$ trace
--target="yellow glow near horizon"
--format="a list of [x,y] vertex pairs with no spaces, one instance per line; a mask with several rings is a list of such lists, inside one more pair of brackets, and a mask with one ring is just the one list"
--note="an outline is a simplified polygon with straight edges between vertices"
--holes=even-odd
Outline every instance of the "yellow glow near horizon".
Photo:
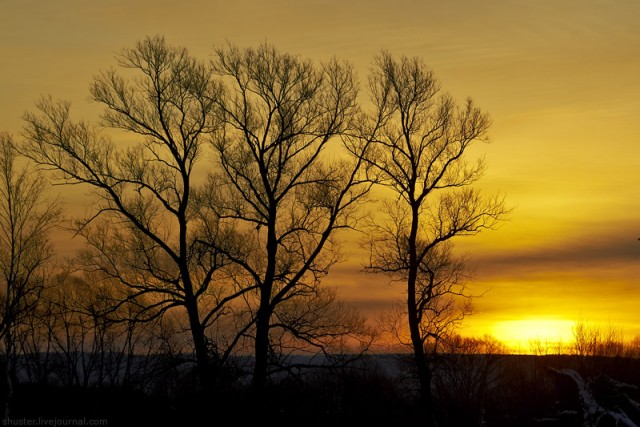
[[573,341],[573,328],[576,321],[562,319],[528,318],[526,319],[510,320],[497,322],[493,327],[493,336],[508,346],[511,351],[515,352],[528,353],[534,351],[536,347],[543,347],[550,351],[554,350],[551,347],[557,348],[559,343],[565,345]]

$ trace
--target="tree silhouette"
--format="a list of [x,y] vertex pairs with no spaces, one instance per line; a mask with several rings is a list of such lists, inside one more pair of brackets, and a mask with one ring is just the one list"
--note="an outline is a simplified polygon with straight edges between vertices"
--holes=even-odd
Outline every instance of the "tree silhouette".
[[60,217],[60,203],[47,201],[43,196],[48,184],[42,175],[34,173],[25,167],[19,169],[17,153],[12,137],[5,133],[0,133],[0,275],[2,279],[2,291],[0,295],[0,337],[4,343],[5,373],[7,388],[4,408],[4,417],[9,416],[10,403],[13,391],[13,377],[15,373],[15,356],[20,326],[25,324],[36,308],[46,280],[46,265],[52,254],[52,249],[49,243],[49,233],[58,224]]
[[[102,126],[124,131],[141,139],[121,148],[86,122],[71,122],[69,103],[44,98],[37,104],[38,112],[25,114],[26,154],[43,168],[53,170],[62,183],[90,185],[97,200],[96,210],[88,218],[78,221],[77,232],[86,238],[89,248],[84,257],[84,267],[105,279],[113,279],[125,288],[123,299],[114,302],[114,310],[123,305],[134,305],[137,320],[149,320],[162,315],[172,307],[182,307],[186,310],[202,385],[209,384],[208,344],[205,329],[220,312],[222,304],[227,301],[219,289],[213,291],[216,273],[224,262],[222,258],[197,242],[201,231],[218,232],[215,224],[202,224],[194,202],[194,169],[203,152],[205,141],[220,125],[215,102],[220,92],[210,67],[192,57],[185,48],[171,46],[160,36],[139,41],[134,48],[122,50],[117,59],[122,72],[112,69],[99,73],[90,86],[91,98],[106,107],[102,116]],[[129,78],[122,76],[126,71],[133,75]]]
[[[257,307],[247,328],[255,339],[255,366],[253,380],[256,387],[264,385],[268,372],[270,351],[275,342],[272,338],[282,333],[313,346],[321,346],[320,335],[304,333],[310,316],[318,316],[318,311],[293,309],[295,300],[304,307],[328,307],[324,304],[309,304],[304,301],[318,301],[320,280],[339,259],[338,245],[334,236],[336,230],[353,227],[358,214],[358,204],[368,192],[370,185],[361,178],[362,157],[340,156],[345,141],[340,138],[350,127],[357,111],[355,77],[350,66],[333,60],[318,66],[309,61],[279,51],[266,43],[256,48],[242,49],[232,45],[217,49],[213,67],[230,89],[220,101],[225,125],[224,134],[213,141],[223,171],[214,180],[217,188],[225,189],[216,206],[211,206],[222,220],[243,234],[244,251],[234,253],[217,248],[234,261],[257,291],[254,302]],[[350,151],[357,152],[359,147],[351,146]]]
[[[437,320],[443,299],[438,297],[454,280],[459,268],[448,269],[452,261],[442,262],[443,244],[456,236],[473,235],[484,229],[492,227],[507,213],[502,200],[484,198],[471,185],[479,179],[484,169],[482,161],[474,165],[466,163],[463,156],[474,141],[485,141],[490,119],[469,100],[462,106],[457,106],[451,96],[442,93],[434,74],[417,58],[394,58],[384,51],[375,60],[369,82],[373,109],[368,120],[362,123],[360,134],[362,139],[370,142],[365,161],[377,171],[377,183],[391,191],[391,200],[382,211],[388,219],[373,231],[370,262],[366,269],[388,273],[405,281],[407,294],[407,319],[421,393],[421,401],[430,425],[434,423],[431,391],[432,369],[425,355],[425,341],[439,332],[431,328],[439,322],[425,322],[430,312]],[[442,310],[443,315],[450,310]]]

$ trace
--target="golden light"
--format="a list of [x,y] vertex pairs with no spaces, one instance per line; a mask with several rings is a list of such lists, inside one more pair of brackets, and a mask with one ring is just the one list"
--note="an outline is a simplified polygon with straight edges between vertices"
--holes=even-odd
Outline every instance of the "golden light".
[[493,325],[492,332],[493,336],[507,345],[510,351],[518,353],[553,352],[561,346],[565,346],[573,342],[573,329],[575,321],[563,319],[535,318],[501,321]]

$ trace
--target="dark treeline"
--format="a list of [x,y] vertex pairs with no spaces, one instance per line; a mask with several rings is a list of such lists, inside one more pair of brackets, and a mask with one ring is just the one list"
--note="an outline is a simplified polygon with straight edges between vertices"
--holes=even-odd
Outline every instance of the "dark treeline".
[[[3,344],[3,407],[5,417],[27,416],[108,417],[116,424],[217,424],[251,425],[266,420],[302,425],[421,420],[428,425],[444,425],[457,414],[472,414],[461,425],[480,425],[491,392],[505,365],[497,362],[502,349],[492,339],[461,339],[454,331],[472,307],[466,284],[470,277],[463,259],[454,254],[453,239],[491,229],[509,214],[501,197],[484,197],[474,185],[486,169],[482,162],[470,163],[464,158],[469,147],[488,140],[489,117],[470,100],[460,105],[442,90],[433,73],[417,58],[396,58],[385,52],[374,58],[365,94],[351,64],[334,59],[318,63],[279,51],[268,43],[249,49],[229,44],[215,50],[212,61],[203,61],[155,36],[119,52],[115,67],[100,71],[89,85],[90,98],[105,108],[97,124],[73,119],[70,103],[44,96],[25,117],[22,138],[0,133],[0,268],[3,279],[0,338]],[[401,308],[375,327],[322,282],[332,266],[346,258],[339,241],[346,230],[358,230],[370,257],[362,262],[364,271],[383,274],[405,286]],[[48,183],[88,190],[85,216],[65,220],[61,204],[47,199]],[[49,233],[57,226],[67,227],[84,243],[77,255],[63,263],[54,257]],[[408,348],[411,359],[387,360],[368,353],[383,332]],[[447,407],[466,393],[466,410]]]

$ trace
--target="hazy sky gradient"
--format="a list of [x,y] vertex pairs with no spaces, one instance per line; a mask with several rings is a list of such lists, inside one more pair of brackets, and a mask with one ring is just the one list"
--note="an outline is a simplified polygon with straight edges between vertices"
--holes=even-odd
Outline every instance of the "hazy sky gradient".
[[[148,35],[162,34],[173,44],[186,46],[194,54],[206,60],[214,46],[230,41],[245,46],[269,41],[282,50],[324,60],[333,55],[354,63],[364,84],[372,57],[383,48],[397,55],[421,56],[444,85],[460,102],[469,95],[492,116],[491,144],[478,147],[472,154],[486,156],[488,171],[480,186],[490,192],[501,191],[515,208],[510,221],[497,230],[458,243],[477,269],[473,290],[487,293],[476,301],[477,314],[466,321],[468,333],[498,332],[497,324],[524,319],[587,319],[622,325],[629,335],[640,334],[640,128],[640,1],[618,1],[437,1],[247,1],[55,0],[0,0],[0,129],[19,135],[22,115],[42,93],[72,100],[76,115],[95,120],[98,106],[87,102],[89,81],[99,70],[114,65],[114,53]],[[342,265],[329,276],[331,282],[343,287],[343,296],[350,300],[360,299],[363,307],[375,311],[403,293],[400,286],[385,284],[385,278],[357,275],[359,253],[352,265]]]

